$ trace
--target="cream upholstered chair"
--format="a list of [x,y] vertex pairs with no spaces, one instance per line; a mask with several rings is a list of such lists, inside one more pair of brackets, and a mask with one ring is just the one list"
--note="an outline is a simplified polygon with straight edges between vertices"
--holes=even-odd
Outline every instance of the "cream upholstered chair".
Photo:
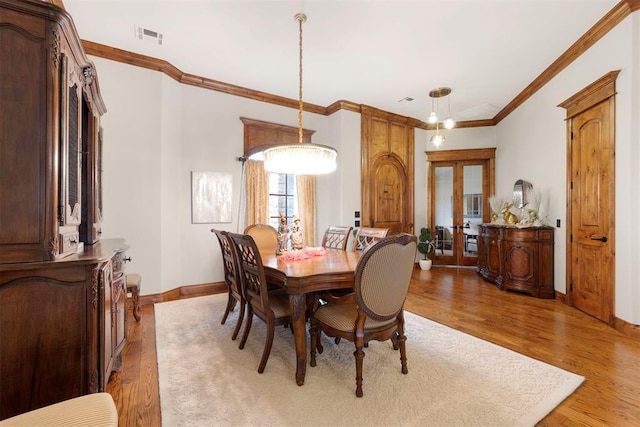
[[356,379],[356,396],[362,397],[364,347],[371,340],[392,340],[394,348],[399,347],[402,373],[407,373],[403,309],[414,265],[417,242],[416,236],[404,234],[383,239],[374,245],[363,254],[356,267],[353,293],[335,299],[329,298],[326,304],[320,305],[312,315],[310,321],[311,346],[310,363],[312,367],[316,366],[316,352],[322,353],[323,348],[320,343],[321,331],[330,337],[343,338],[355,343]]
[[87,426],[118,427],[118,413],[112,397],[109,393],[102,392],[84,395],[34,410],[0,421],[0,427],[49,427],[57,427],[61,426],[70,427],[83,427]]
[[278,242],[278,233],[275,228],[267,224],[255,224],[247,226],[243,234],[252,236],[260,252],[275,254],[276,253]]
[[353,251],[362,251],[366,250],[369,246],[378,241],[386,237],[389,231],[389,228],[378,228],[362,227],[357,230],[352,247]]
[[291,316],[288,296],[285,290],[281,288],[269,290],[266,279],[264,269],[258,248],[252,236],[233,233],[227,233],[235,245],[233,247],[237,261],[242,294],[246,300],[248,315],[245,327],[239,348],[243,349],[247,340],[251,327],[254,314],[267,324],[267,334],[262,357],[258,369],[259,374],[264,371],[271,349],[275,332],[275,326],[282,325],[291,325]]
[[221,325],[225,323],[229,314],[234,308],[237,303],[239,306],[239,313],[235,329],[232,335],[232,340],[236,339],[241,327],[244,316],[246,303],[242,294],[239,282],[240,278],[233,248],[233,242],[226,231],[212,229],[211,231],[215,234],[220,245],[223,261],[225,283],[227,284],[228,292],[228,301],[221,321]]
[[345,250],[347,246],[350,233],[353,228],[344,226],[329,226],[325,232],[322,241],[321,246],[327,248],[332,248]]

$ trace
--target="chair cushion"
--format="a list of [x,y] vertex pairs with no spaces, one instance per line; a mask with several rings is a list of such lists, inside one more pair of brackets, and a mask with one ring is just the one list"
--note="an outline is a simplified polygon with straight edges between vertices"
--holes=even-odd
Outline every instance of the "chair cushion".
[[141,274],[132,273],[131,274],[127,274],[125,275],[126,285],[128,288],[131,287],[139,287],[141,282]]
[[[355,331],[355,323],[357,316],[357,308],[356,304],[328,304],[318,308],[314,315],[315,319],[335,329],[346,332],[351,331]],[[395,318],[384,321],[378,321],[367,317],[365,324],[365,328],[375,328],[388,325],[395,322]]]
[[[269,290],[269,304],[276,318],[280,318],[290,316],[290,310],[289,299],[288,295],[284,289],[280,288],[280,289]],[[256,307],[256,310],[263,311],[261,302],[259,298],[253,298],[251,301],[252,305]]]
[[118,426],[118,416],[115,404],[111,395],[107,393],[94,393],[67,400],[38,409],[0,421],[0,427],[45,426],[84,427],[91,426]]

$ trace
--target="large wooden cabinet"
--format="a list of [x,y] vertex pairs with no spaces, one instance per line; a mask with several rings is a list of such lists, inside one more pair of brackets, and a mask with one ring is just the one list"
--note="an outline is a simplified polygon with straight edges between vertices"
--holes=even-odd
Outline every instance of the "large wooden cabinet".
[[100,118],[106,111],[100,94],[95,67],[86,56],[70,16],[54,4],[37,0],[0,0],[0,419],[76,396],[103,390],[111,372],[121,366],[126,320],[123,258],[127,247],[123,239],[100,239],[102,214],[101,181],[101,140]]
[[523,292],[541,298],[554,298],[554,229],[550,227],[522,227],[487,224],[481,224],[479,228],[478,245],[478,265],[477,272],[485,279],[495,284],[501,289]]

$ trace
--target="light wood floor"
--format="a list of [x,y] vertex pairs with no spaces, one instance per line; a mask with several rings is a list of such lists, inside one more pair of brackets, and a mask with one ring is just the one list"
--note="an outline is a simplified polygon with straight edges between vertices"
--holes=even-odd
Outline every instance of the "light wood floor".
[[[640,426],[640,340],[625,336],[601,322],[556,300],[543,300],[520,294],[500,291],[493,285],[478,278],[472,269],[435,268],[429,271],[415,271],[405,309],[472,335],[583,376],[587,379],[581,386],[542,421],[538,426]],[[154,313],[152,305],[141,307],[142,321],[137,324],[129,315],[128,340],[124,352],[124,367],[121,373],[113,373],[107,388],[114,398],[120,418],[120,426],[160,426],[160,407],[158,387]]]

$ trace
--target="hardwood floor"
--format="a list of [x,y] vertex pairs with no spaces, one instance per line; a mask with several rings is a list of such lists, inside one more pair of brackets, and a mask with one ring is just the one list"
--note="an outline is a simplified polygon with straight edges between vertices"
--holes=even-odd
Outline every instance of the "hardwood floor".
[[[429,271],[415,270],[405,309],[477,337],[583,376],[587,379],[579,388],[544,419],[537,426],[640,426],[640,340],[628,337],[590,316],[555,300],[545,300],[503,291],[477,277],[473,269],[435,268]],[[107,388],[116,402],[120,419],[120,426],[159,426],[161,421],[158,386],[154,311],[152,305],[141,306],[142,321],[138,323],[129,315],[128,340],[124,353],[124,367],[121,373],[113,373]]]

